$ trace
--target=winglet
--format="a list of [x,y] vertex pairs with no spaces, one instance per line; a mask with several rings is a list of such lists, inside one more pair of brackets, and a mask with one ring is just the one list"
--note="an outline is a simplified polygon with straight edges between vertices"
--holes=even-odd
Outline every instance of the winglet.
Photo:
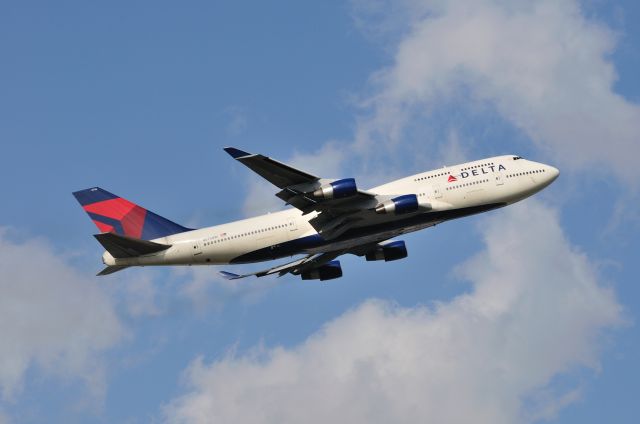
[[219,274],[224,278],[228,280],[233,280],[243,278],[243,276],[233,273],[225,271],[219,271]]
[[253,154],[238,149],[233,147],[228,147],[224,148],[224,150],[235,159],[236,159],[243,157],[250,156]]

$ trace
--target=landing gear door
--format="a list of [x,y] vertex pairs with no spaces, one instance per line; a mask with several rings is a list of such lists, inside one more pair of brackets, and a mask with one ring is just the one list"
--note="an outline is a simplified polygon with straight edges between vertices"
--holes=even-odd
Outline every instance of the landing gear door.
[[437,185],[433,185],[433,198],[437,199],[442,198],[442,191],[439,185],[435,184]]

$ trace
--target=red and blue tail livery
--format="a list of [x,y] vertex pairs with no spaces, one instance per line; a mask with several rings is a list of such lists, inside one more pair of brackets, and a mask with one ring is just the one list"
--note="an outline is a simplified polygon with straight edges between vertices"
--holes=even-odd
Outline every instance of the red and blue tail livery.
[[102,233],[111,233],[146,240],[151,240],[191,230],[158,215],[125,199],[98,187],[94,187],[72,193]]

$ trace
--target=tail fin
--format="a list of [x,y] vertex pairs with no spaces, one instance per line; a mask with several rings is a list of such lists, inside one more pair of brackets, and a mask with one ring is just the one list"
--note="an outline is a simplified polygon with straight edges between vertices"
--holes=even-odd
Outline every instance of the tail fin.
[[143,208],[125,199],[108,192],[98,187],[94,187],[72,193],[90,217],[101,232],[109,232],[124,236],[146,240],[150,240],[191,230]]

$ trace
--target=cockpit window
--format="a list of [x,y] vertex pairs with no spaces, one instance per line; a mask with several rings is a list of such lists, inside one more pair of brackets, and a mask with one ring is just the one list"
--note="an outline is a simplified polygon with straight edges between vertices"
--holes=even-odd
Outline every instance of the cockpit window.
[[513,156],[513,160],[518,160],[523,158],[519,156],[515,156],[514,158]]

